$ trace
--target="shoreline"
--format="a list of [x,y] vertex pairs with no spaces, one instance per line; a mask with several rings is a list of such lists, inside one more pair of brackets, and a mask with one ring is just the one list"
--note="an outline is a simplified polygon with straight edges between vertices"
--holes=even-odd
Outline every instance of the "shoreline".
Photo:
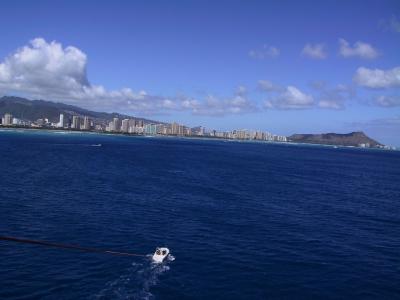
[[174,139],[195,140],[216,141],[242,143],[252,143],[276,145],[298,146],[317,147],[321,147],[335,149],[351,149],[370,150],[393,151],[400,151],[399,149],[389,149],[374,147],[365,148],[363,147],[341,145],[323,144],[293,142],[289,141],[285,142],[261,140],[249,140],[229,139],[217,137],[201,136],[189,136],[167,135],[154,135],[136,134],[113,132],[108,132],[89,130],[74,130],[63,128],[64,129],[56,128],[37,128],[18,126],[0,126],[0,132],[5,131],[12,131],[16,132],[23,131],[29,132],[30,131],[56,133],[56,132],[68,134],[87,134],[96,135],[113,136],[137,138],[152,138],[169,139],[176,138]]

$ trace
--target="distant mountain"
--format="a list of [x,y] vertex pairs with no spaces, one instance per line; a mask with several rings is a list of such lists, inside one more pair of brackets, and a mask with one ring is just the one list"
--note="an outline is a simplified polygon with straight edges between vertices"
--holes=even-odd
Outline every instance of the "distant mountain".
[[382,144],[370,138],[362,132],[350,132],[352,133],[344,134],[331,133],[321,134],[295,134],[288,137],[289,141],[300,143],[307,143],[320,144],[331,145],[354,146],[358,146],[361,144],[368,144],[372,147],[376,147],[382,145]]
[[130,118],[134,118],[138,120],[142,120],[146,123],[164,123],[156,121],[142,118],[138,118],[117,113],[110,113],[90,111],[76,106],[68,105],[61,103],[42,100],[30,100],[18,97],[5,96],[0,99],[0,115],[2,116],[6,113],[10,113],[15,117],[25,120],[34,121],[41,118],[48,118],[50,122],[59,122],[59,114],[64,114],[65,119],[72,118],[73,115],[82,116],[87,116],[95,121],[96,124],[105,124],[112,120],[115,116],[121,119]]

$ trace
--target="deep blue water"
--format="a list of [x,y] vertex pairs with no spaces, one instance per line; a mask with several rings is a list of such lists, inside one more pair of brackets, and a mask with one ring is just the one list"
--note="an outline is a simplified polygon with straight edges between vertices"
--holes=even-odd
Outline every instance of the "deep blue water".
[[161,138],[128,137],[91,134],[66,134],[40,131],[20,132],[0,131],[0,234],[148,254],[152,253],[156,246],[168,246],[176,259],[157,266],[152,265],[149,258],[118,257],[0,241],[0,299],[283,299],[328,299],[347,298],[400,299],[400,152],[396,152],[324,147]]

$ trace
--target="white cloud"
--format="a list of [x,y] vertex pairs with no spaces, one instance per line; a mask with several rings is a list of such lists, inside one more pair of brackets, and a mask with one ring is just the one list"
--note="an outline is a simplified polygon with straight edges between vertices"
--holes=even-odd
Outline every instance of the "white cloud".
[[400,95],[384,95],[377,97],[375,100],[375,104],[382,107],[395,107],[400,106]]
[[242,96],[234,96],[231,98],[222,99],[212,95],[208,95],[204,101],[200,102],[196,100],[187,100],[182,103],[183,107],[188,108],[196,115],[206,115],[221,116],[229,114],[240,114],[252,112],[256,111],[257,107],[248,99]]
[[381,89],[395,87],[400,87],[400,67],[396,67],[392,69],[388,70],[374,69],[370,69],[363,67],[357,69],[356,73],[353,78],[356,83],[361,86],[374,89]]
[[250,112],[255,110],[255,104],[247,98],[245,87],[239,87],[232,97],[221,99],[213,97],[212,102],[208,97],[202,101],[185,97],[165,97],[153,95],[141,90],[135,92],[129,88],[124,88],[116,90],[107,90],[104,86],[91,84],[86,74],[87,60],[87,55],[77,48],[70,46],[65,48],[58,42],[47,42],[41,38],[36,38],[28,45],[18,49],[0,63],[0,93],[6,94],[15,93],[28,95],[32,98],[38,98],[59,101],[80,106],[89,109],[130,113],[153,114],[171,111],[186,111],[212,115],[237,114]]
[[326,109],[334,109],[338,110],[343,108],[343,106],[338,101],[332,100],[320,100],[318,103],[318,107]]
[[130,100],[130,106],[134,106],[134,103],[142,101],[148,96],[143,90],[137,93],[128,88],[111,91],[107,91],[102,85],[91,85],[86,75],[87,57],[80,49],[71,46],[63,48],[61,44],[54,41],[49,43],[41,38],[36,38],[28,45],[16,50],[13,54],[7,57],[0,65],[0,90],[7,92],[21,92],[29,94],[34,97],[38,97],[48,99],[60,100],[87,105],[94,104],[98,105],[102,104],[106,107],[123,100]]
[[258,106],[252,101],[247,97],[247,90],[244,86],[239,86],[232,97],[223,98],[217,97],[213,95],[208,95],[205,100],[201,102],[195,101],[190,103],[186,103],[188,107],[192,110],[193,114],[200,115],[209,115],[220,116],[228,114],[241,114],[254,112],[258,110]]
[[278,94],[278,96],[270,100],[264,101],[264,108],[290,109],[303,109],[312,107],[314,104],[314,99],[312,95],[305,94],[297,88],[293,86],[287,86],[284,91]]
[[312,85],[315,93],[308,94],[293,86],[282,87],[274,84],[267,80],[261,80],[257,83],[259,84],[259,89],[271,95],[264,103],[264,109],[305,109],[319,107],[317,108],[339,110],[345,108],[345,102],[355,96],[355,91],[352,86],[348,85],[339,84],[333,87],[329,87],[326,82],[314,82]]
[[274,58],[280,55],[280,50],[276,47],[275,46],[263,45],[264,46],[260,49],[251,50],[249,51],[249,55],[251,58],[263,60],[262,59],[270,58]]
[[319,92],[318,99],[318,107],[326,109],[334,109],[338,110],[340,109],[344,109],[346,100],[355,97],[355,90],[351,86],[340,84],[334,87],[328,87],[328,85],[321,82],[317,84],[313,84],[314,89],[315,89]]
[[340,49],[339,51],[340,55],[346,58],[357,56],[357,57],[367,59],[372,59],[378,57],[380,53],[369,44],[360,41],[356,42],[352,47],[346,40],[342,39],[339,39]]
[[306,56],[310,58],[317,59],[324,59],[327,57],[327,53],[326,53],[324,44],[313,44],[315,45],[310,44],[306,44],[303,49],[301,54],[303,55],[301,56]]
[[243,96],[247,95],[247,88],[244,86],[238,86],[235,91],[235,94],[238,95]]
[[266,80],[259,80],[258,83],[258,88],[259,90],[268,92],[281,91],[282,89],[283,88],[279,86],[274,84],[270,81]]
[[86,55],[78,49],[74,47],[68,47],[63,49],[61,45],[55,42],[48,43],[40,37],[31,41],[31,45],[19,49],[12,55],[6,58],[4,62],[0,64],[0,84],[16,89],[23,88],[34,91],[40,86],[56,89],[55,92],[61,89],[75,89],[78,87],[87,86],[88,82],[86,76]]

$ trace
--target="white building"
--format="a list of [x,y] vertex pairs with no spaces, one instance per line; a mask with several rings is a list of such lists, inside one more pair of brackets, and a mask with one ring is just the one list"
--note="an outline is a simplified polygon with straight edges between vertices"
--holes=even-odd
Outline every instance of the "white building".
[[59,121],[57,125],[58,126],[56,127],[63,128],[65,123],[64,122],[64,114],[60,114]]
[[128,122],[128,131],[129,133],[133,133],[134,131],[135,126],[136,122],[135,119],[129,119]]
[[111,131],[120,131],[120,122],[119,118],[115,117],[114,119],[113,117],[113,124],[112,128],[113,127]]
[[7,113],[6,113],[2,119],[2,125],[12,125],[13,118],[11,114]]
[[71,127],[73,129],[80,129],[80,120],[79,116],[73,116]]
[[90,124],[90,120],[89,117],[85,116],[84,118],[83,129],[86,130],[90,130],[91,126]]
[[128,133],[129,131],[129,119],[124,119],[123,121],[122,119],[121,131],[124,133]]

